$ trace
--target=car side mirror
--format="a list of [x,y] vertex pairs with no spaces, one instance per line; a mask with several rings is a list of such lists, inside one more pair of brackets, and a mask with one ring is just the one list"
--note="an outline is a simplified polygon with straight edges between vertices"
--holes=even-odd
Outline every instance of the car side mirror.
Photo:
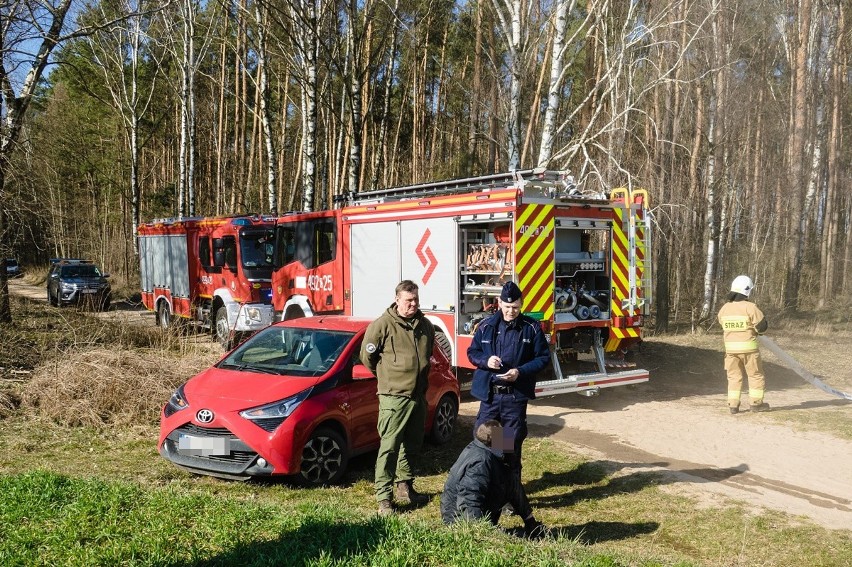
[[352,375],[353,380],[362,380],[375,379],[374,375],[365,365],[361,364],[357,364],[353,366]]
[[108,273],[104,274],[102,274],[102,277],[105,278],[109,278],[110,276],[110,274]]

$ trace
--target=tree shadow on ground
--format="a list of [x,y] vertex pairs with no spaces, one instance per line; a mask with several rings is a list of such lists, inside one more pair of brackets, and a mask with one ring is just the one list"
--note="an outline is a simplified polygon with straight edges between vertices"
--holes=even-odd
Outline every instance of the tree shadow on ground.
[[310,561],[323,557],[332,558],[336,561],[357,557],[368,558],[373,550],[380,546],[389,533],[386,522],[377,516],[361,522],[329,521],[320,519],[306,518],[297,528],[283,532],[277,539],[269,541],[260,541],[249,538],[225,552],[214,557],[193,562],[175,563],[175,567],[180,566],[207,567],[241,565],[303,565]]
[[[692,482],[710,482],[717,483],[749,471],[747,465],[724,468],[685,468],[668,471],[638,471],[619,476],[611,476],[621,469],[669,467],[670,463],[666,462],[644,463],[626,463],[606,460],[583,463],[574,469],[564,473],[552,473],[546,472],[539,478],[525,483],[525,487],[533,508],[559,508],[568,507],[585,500],[601,500],[613,496],[638,492],[650,486],[658,486],[684,482],[684,475]],[[554,489],[564,489],[556,494],[537,495]]]

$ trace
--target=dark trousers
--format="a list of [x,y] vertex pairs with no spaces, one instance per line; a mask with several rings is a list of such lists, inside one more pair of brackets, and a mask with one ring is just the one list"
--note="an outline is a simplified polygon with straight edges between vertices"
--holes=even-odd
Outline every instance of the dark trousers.
[[[520,483],[521,460],[522,454],[522,445],[527,435],[527,399],[520,400],[516,399],[517,393],[495,393],[490,396],[491,401],[482,401],[479,410],[474,427],[474,434],[479,425],[488,420],[497,420],[504,428],[504,446],[500,447],[503,451],[512,473],[518,477],[517,482]],[[496,446],[494,439],[491,446]]]

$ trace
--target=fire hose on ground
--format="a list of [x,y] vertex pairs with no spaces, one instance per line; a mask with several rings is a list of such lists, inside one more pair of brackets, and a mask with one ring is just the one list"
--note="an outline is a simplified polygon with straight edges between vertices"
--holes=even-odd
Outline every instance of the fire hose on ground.
[[782,361],[786,366],[805,380],[828,394],[848,400],[852,400],[852,394],[843,392],[829,386],[807,370],[796,360],[779,346],[771,339],[765,336],[759,336],[758,339],[760,343]]

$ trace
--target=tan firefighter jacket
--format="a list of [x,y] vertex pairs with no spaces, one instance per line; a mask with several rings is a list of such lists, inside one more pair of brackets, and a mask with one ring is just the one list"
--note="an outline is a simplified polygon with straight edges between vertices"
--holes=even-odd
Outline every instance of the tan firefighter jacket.
[[757,336],[765,331],[767,327],[764,315],[755,304],[745,300],[738,301],[734,300],[727,303],[721,308],[718,317],[724,333],[724,341],[726,353],[733,354],[748,353],[758,351]]

